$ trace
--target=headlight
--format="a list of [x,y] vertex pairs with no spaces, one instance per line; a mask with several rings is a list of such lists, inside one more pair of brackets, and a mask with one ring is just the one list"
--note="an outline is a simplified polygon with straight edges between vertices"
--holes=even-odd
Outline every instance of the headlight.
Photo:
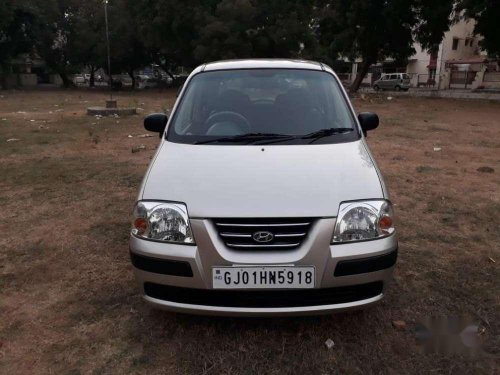
[[333,236],[332,243],[360,241],[385,237],[394,233],[395,229],[393,225],[393,212],[391,202],[384,200],[375,200],[371,201],[349,202],[341,203]]
[[178,203],[171,203],[144,201],[139,201],[134,210],[134,215],[132,227],[132,234],[140,238],[151,240],[174,243],[185,244],[195,244],[190,225],[186,205]]

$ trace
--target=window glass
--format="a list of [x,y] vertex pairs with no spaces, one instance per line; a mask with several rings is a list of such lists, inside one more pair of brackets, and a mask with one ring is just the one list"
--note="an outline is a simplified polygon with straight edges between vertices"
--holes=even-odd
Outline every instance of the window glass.
[[[187,143],[197,143],[219,137],[228,137],[259,133],[268,133],[291,136],[307,135],[320,130],[333,128],[348,129],[345,133],[334,134],[326,138],[336,143],[340,140],[351,140],[358,139],[358,132],[352,114],[336,80],[331,74],[321,71],[285,69],[244,69],[236,70],[206,72],[198,74],[192,78],[169,126],[167,139],[174,142]],[[292,143],[300,143],[301,139],[292,139]]]

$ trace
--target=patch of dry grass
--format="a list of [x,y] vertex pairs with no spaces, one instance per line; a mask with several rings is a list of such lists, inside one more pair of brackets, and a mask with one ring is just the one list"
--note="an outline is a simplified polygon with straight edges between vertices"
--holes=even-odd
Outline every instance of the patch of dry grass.
[[[241,319],[194,317],[151,310],[140,301],[129,264],[127,243],[130,214],[141,179],[158,142],[157,138],[127,138],[144,133],[141,117],[96,119],[85,115],[85,107],[103,102],[105,94],[91,91],[34,91],[30,92],[0,92],[0,202],[2,206],[0,224],[0,373],[80,374],[137,373],[183,373],[188,374],[219,373],[375,373],[494,373],[500,351],[499,252],[500,158],[498,151],[500,105],[496,103],[403,98],[354,101],[357,110],[378,112],[383,120],[380,128],[369,135],[370,144],[384,174],[396,206],[400,239],[400,255],[394,281],[384,302],[368,311],[320,317],[284,319]],[[490,354],[478,358],[422,354],[416,344],[414,327],[426,317],[465,314],[470,314],[485,327],[484,350]],[[120,104],[143,107],[143,113],[156,112],[173,105],[175,91],[119,94]],[[395,330],[390,322],[403,319],[409,327],[404,331]],[[144,143],[146,151],[131,153],[132,147]],[[336,346],[328,351],[323,344],[330,337]],[[494,173],[477,172],[484,165],[495,169]],[[16,142],[5,142],[10,138],[19,138]]]

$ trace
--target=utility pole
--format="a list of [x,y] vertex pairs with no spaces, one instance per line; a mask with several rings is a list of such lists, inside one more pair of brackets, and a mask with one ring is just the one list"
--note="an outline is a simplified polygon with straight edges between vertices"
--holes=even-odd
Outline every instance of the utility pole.
[[93,116],[106,116],[115,115],[126,116],[138,114],[136,108],[119,108],[116,100],[113,100],[113,85],[111,66],[111,61],[110,40],[109,33],[108,16],[107,7],[109,0],[103,0],[104,11],[105,15],[105,26],[106,32],[107,50],[108,70],[110,95],[110,99],[106,101],[106,107],[91,107],[87,108],[87,114]]
[[110,100],[113,100],[112,89],[112,83],[113,83],[111,71],[111,65],[110,44],[109,32],[108,19],[108,14],[107,9],[108,1],[110,0],[104,0],[103,3],[104,3],[105,21],[106,34],[107,48],[108,71],[108,83],[110,91]]

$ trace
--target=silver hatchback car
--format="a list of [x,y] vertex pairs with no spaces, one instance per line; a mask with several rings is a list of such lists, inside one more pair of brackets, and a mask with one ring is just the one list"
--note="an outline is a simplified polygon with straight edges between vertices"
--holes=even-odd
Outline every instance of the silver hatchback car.
[[373,83],[373,87],[375,91],[381,90],[391,90],[402,91],[400,90],[408,91],[411,85],[411,79],[409,75],[405,73],[394,73],[390,74],[385,74],[381,76],[381,78]]
[[365,141],[366,133],[379,125],[378,116],[369,112],[356,115],[342,86],[332,69],[320,63],[288,60],[241,60],[217,62],[203,65],[194,70],[185,83],[169,119],[165,114],[152,114],[145,119],[145,129],[160,133],[161,142],[144,178],[135,207],[130,238],[130,256],[143,298],[156,307],[187,313],[249,316],[317,314],[365,307],[381,300],[396,263],[398,244],[395,232],[392,206],[380,172]]

